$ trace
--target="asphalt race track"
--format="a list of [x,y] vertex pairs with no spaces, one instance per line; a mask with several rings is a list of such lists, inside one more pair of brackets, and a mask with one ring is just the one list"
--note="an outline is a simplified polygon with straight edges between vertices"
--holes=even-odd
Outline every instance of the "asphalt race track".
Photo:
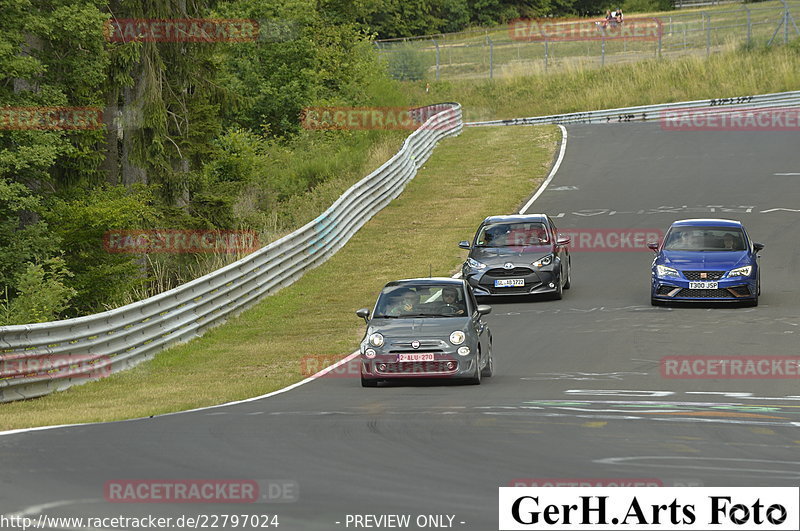
[[[800,390],[795,379],[662,379],[658,360],[673,355],[796,355],[800,329],[800,244],[800,151],[796,134],[776,132],[673,132],[652,124],[570,126],[566,155],[560,170],[530,211],[550,213],[562,231],[594,229],[666,229],[676,218],[719,217],[743,220],[754,240],[762,243],[762,297],[758,308],[710,307],[651,308],[648,287],[652,251],[574,251],[572,285],[562,301],[495,301],[488,319],[493,330],[496,375],[479,386],[445,385],[401,385],[362,390],[357,377],[326,377],[272,398],[221,408],[133,421],[0,435],[1,480],[0,505],[7,514],[78,516],[172,516],[204,514],[278,514],[281,531],[345,530],[346,514],[452,515],[454,529],[497,530],[498,487],[520,478],[584,478],[651,479],[667,486],[796,486],[800,478]],[[186,479],[286,480],[299,488],[296,502],[245,504],[119,504],[104,500],[105,482],[122,479]]]

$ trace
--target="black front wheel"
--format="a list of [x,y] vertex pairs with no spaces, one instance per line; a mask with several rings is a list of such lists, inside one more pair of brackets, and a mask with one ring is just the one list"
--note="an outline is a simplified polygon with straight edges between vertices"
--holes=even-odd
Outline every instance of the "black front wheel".
[[563,287],[561,281],[561,275],[563,275],[563,268],[561,272],[555,283],[556,285],[556,290],[551,296],[553,300],[561,300],[563,297]]

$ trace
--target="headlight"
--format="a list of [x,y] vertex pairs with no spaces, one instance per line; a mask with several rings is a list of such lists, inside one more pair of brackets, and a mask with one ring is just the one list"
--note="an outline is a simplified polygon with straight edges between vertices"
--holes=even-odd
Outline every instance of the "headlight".
[[474,258],[467,258],[467,262],[468,266],[474,269],[480,269],[478,270],[484,269],[487,267],[486,265],[473,259]]
[[678,271],[675,269],[661,265],[656,266],[657,275],[661,277],[668,276],[673,276],[678,277],[679,275]]
[[384,342],[384,337],[379,333],[374,333],[369,336],[369,340],[370,344],[374,346],[379,347],[383,346]]
[[458,345],[464,342],[465,338],[465,336],[464,332],[460,331],[455,331],[451,333],[449,338],[450,342],[454,345]]
[[549,254],[536,261],[532,263],[533,266],[538,267],[543,267],[551,264],[553,260],[553,255]]
[[741,276],[745,277],[750,275],[752,271],[752,266],[746,266],[738,268],[732,270],[728,273],[728,277],[732,277]]

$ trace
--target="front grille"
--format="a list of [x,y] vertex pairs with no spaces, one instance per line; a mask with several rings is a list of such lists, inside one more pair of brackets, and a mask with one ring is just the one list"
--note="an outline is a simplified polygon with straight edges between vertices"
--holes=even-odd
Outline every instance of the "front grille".
[[507,269],[497,268],[488,270],[484,275],[496,278],[523,277],[533,274],[533,270],[529,268],[523,267],[516,267],[512,269]]
[[700,298],[718,299],[723,298],[734,298],[734,295],[727,289],[681,289],[681,291],[676,294],[675,297]]
[[[390,348],[394,349],[398,349],[397,351],[403,352],[410,351],[439,351],[443,346],[447,346],[445,342],[441,340],[419,340],[419,345],[417,349],[415,349],[411,346],[412,341],[392,341],[390,344]],[[395,352],[395,350],[390,351]]]
[[500,287],[488,286],[490,293],[499,295],[506,294],[512,294],[527,293],[536,286],[534,285],[528,285],[524,286],[504,287]]
[[[722,278],[727,271],[682,271],[684,277],[688,279],[693,281],[704,280],[718,280]],[[705,278],[700,277],[702,273],[706,274]]]
[[450,373],[455,372],[458,368],[451,370],[447,369],[446,365],[449,361],[430,361],[426,362],[407,362],[385,363],[386,367],[383,371],[376,371],[382,374],[415,374],[438,373]]

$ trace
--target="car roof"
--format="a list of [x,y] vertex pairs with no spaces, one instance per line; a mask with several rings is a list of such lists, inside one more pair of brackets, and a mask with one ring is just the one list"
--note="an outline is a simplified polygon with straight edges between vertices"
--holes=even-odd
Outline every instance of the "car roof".
[[423,285],[435,285],[450,284],[456,287],[462,287],[464,282],[463,279],[456,279],[449,277],[426,277],[422,278],[417,278],[396,280],[387,283],[384,287],[406,285],[410,286]]
[[516,214],[518,215],[511,215],[489,216],[483,222],[482,224],[500,222],[544,222],[547,216],[544,214],[528,214],[522,215]]
[[743,224],[737,220],[702,218],[696,219],[688,219],[675,221],[671,226],[686,226],[707,227],[716,226],[720,227],[741,228]]

